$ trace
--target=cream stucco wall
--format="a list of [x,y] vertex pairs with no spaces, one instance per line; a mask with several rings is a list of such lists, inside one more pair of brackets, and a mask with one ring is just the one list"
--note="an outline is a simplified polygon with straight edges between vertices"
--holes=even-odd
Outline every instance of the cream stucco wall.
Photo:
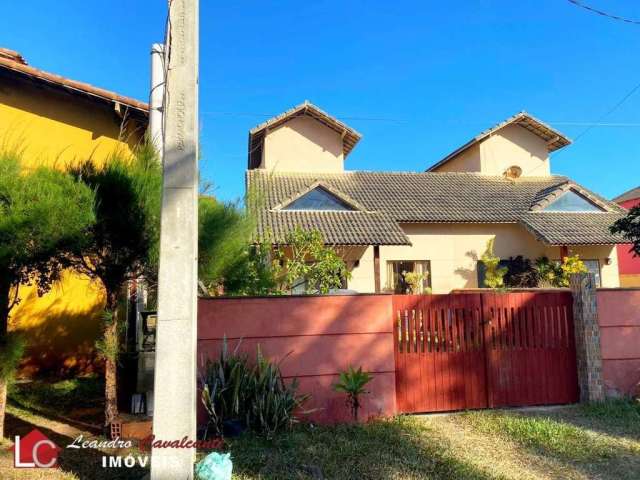
[[435,171],[439,172],[481,172],[480,144],[475,144],[466,150],[450,160],[446,162]]
[[[431,260],[431,281],[433,293],[447,293],[454,289],[477,287],[477,259],[484,252],[488,239],[495,237],[494,253],[502,258],[520,255],[533,259],[544,254],[552,259],[560,259],[560,248],[547,246],[539,242],[521,226],[516,224],[403,224],[403,228],[412,242],[412,246],[380,246],[380,271],[382,288],[387,287],[387,262],[395,260]],[[600,260],[602,287],[619,287],[617,258],[616,251],[612,246],[594,246],[570,248],[570,254],[578,254],[583,259],[596,259]],[[349,288],[362,292],[373,292],[373,249],[369,248],[365,253],[365,261],[361,261],[359,267],[353,269]],[[610,259],[610,265],[605,264],[606,257]]]
[[264,142],[262,162],[260,167],[268,170],[288,172],[342,172],[344,168],[343,143],[341,135],[314,119],[306,116],[295,117],[279,127],[267,133]]
[[446,162],[434,171],[441,172],[477,172],[487,175],[502,176],[507,168],[515,165],[522,169],[522,176],[550,176],[550,165],[548,149],[545,141],[526,129],[518,125],[508,125]]
[[518,166],[523,170],[522,176],[545,176],[550,175],[548,149],[545,141],[526,129],[518,125],[508,125],[486,139],[480,143],[480,148],[482,168],[481,173],[489,175],[502,175],[507,168],[514,165]]

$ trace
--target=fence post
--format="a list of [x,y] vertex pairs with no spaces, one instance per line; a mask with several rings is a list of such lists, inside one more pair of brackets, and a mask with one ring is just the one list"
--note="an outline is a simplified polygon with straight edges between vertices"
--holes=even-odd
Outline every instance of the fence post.
[[594,275],[590,273],[571,274],[570,283],[573,299],[573,312],[577,365],[578,380],[581,402],[604,401],[604,391],[602,377],[602,363],[600,345],[600,333],[597,309],[597,298]]

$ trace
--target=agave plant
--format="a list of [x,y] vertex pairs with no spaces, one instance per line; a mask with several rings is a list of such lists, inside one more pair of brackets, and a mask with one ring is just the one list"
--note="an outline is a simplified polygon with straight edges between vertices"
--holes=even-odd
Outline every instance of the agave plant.
[[224,421],[233,420],[239,420],[248,425],[248,405],[251,399],[253,382],[251,369],[246,356],[238,354],[239,343],[231,354],[229,353],[226,337],[222,346],[220,355],[216,361],[207,360],[200,382],[202,387],[202,402],[209,417],[207,433],[210,427],[216,435],[223,435]]
[[255,366],[253,372],[253,396],[250,413],[251,428],[264,434],[269,438],[279,431],[290,427],[298,421],[295,414],[309,397],[309,394],[301,395],[296,394],[299,386],[297,379],[293,379],[291,383],[287,385],[281,375],[280,364],[271,362],[263,356],[260,347],[258,347]]
[[333,386],[335,391],[347,393],[347,404],[351,409],[352,414],[355,421],[358,422],[358,412],[361,405],[360,396],[370,393],[365,387],[374,377],[368,372],[363,372],[361,366],[356,370],[350,365],[347,370],[339,374],[339,382]]
[[297,378],[287,385],[282,377],[279,363],[274,363],[265,358],[258,346],[255,365],[251,366],[246,356],[238,354],[238,345],[234,351],[229,353],[225,337],[219,358],[214,361],[207,361],[200,380],[202,391],[202,401],[210,419],[204,436],[211,430],[218,436],[224,435],[225,425],[231,422],[239,422],[270,438],[279,431],[288,428],[296,422],[298,413],[307,414],[299,409],[310,395],[299,395]]

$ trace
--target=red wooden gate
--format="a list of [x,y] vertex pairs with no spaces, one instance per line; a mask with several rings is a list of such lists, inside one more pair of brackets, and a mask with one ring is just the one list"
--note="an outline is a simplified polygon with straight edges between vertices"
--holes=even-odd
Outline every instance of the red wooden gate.
[[578,397],[576,366],[571,307],[571,295],[566,292],[557,293],[538,292],[534,293],[481,293],[438,295],[398,295],[393,298],[396,369],[396,393],[398,410],[406,413],[415,412],[446,411],[490,407],[553,404],[576,402]]

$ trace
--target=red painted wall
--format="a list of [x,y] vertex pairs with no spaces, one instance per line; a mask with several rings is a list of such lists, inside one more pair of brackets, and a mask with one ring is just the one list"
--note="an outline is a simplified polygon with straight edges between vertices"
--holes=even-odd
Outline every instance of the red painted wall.
[[[618,262],[619,266],[619,273],[623,275],[640,274],[640,257],[636,257],[633,253],[630,252],[631,245],[629,244],[617,245]],[[640,204],[640,198],[621,202],[619,203],[623,208],[629,209]]]
[[[374,377],[369,386],[370,394],[366,395],[361,413],[362,418],[393,415],[396,411],[395,392],[395,371],[391,315],[392,307],[392,295],[357,295],[353,296],[303,296],[256,298],[222,298],[200,299],[198,307],[198,358],[200,369],[206,357],[215,357],[219,352],[225,335],[230,347],[234,348],[240,340],[240,351],[254,356],[258,344],[265,356],[277,361],[282,360],[281,371],[286,378],[298,377],[301,391],[313,395],[305,407],[320,409],[309,417],[320,424],[350,420],[350,413],[345,403],[345,396],[333,391],[332,386],[338,379],[338,373],[352,365],[373,373]],[[201,410],[199,419],[205,418]]]
[[601,341],[601,348],[603,363],[603,378],[605,386],[605,391],[609,393],[629,394],[640,381],[640,289],[622,289],[612,290],[604,289],[598,291],[597,296]]

